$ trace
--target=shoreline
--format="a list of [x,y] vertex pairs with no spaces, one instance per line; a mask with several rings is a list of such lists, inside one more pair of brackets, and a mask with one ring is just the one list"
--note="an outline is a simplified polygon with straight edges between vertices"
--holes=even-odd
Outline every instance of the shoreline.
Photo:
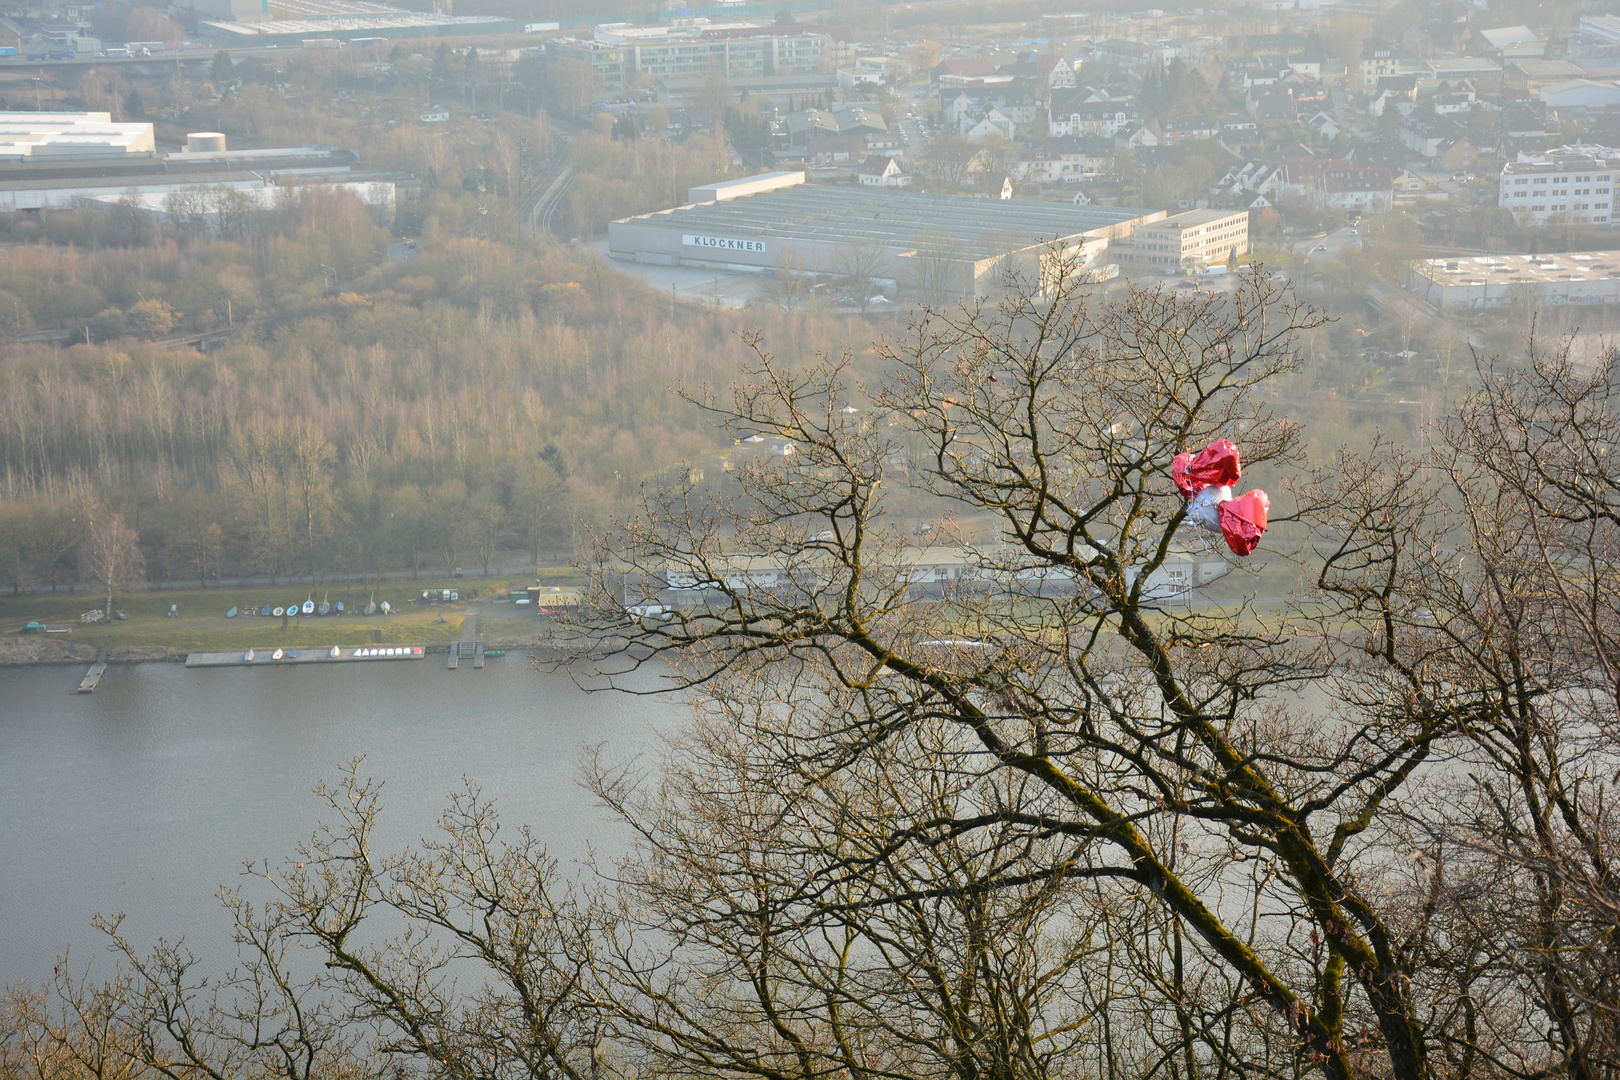
[[[86,642],[68,642],[28,637],[8,636],[0,639],[0,668],[35,666],[80,666],[95,662],[100,647]],[[116,645],[109,649],[106,661],[109,665],[148,663],[183,663],[191,652],[203,651],[156,644]],[[542,648],[536,639],[515,640],[483,640],[484,649],[503,649],[507,651]],[[309,643],[307,647],[323,648],[319,643]]]

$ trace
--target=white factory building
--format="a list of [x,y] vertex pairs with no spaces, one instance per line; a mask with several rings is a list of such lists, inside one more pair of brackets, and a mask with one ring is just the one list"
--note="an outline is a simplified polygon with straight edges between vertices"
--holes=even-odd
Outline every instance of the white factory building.
[[0,211],[28,211],[104,206],[131,201],[156,218],[166,214],[168,198],[178,192],[241,192],[257,207],[271,208],[293,188],[347,193],[358,198],[383,222],[394,218],[397,176],[360,171],[358,156],[347,150],[312,146],[241,150],[227,149],[225,135],[213,131],[189,134],[185,151],[158,153],[151,123],[112,124],[107,113],[0,113]]
[[0,162],[43,164],[72,164],[94,159],[129,159],[138,155],[154,155],[156,150],[153,125],[149,123],[113,123],[108,112],[8,112],[0,112]]
[[1442,309],[1469,309],[1499,307],[1519,303],[1529,306],[1551,306],[1620,303],[1620,251],[1590,251],[1547,255],[1456,256],[1420,261],[1415,267],[1420,279],[1418,287],[1425,299]]
[[1499,206],[1510,211],[1518,224],[1530,226],[1577,224],[1608,225],[1613,221],[1614,181],[1620,174],[1620,150],[1585,144],[1568,146],[1542,154],[1520,154],[1517,160],[1504,164],[1499,186]]
[[1007,260],[1043,267],[1054,250],[1081,257],[1084,269],[1103,278],[1117,273],[1110,249],[1140,228],[1166,218],[1165,211],[930,194],[862,186],[804,184],[802,172],[763,174],[688,190],[688,205],[615,221],[609,224],[609,250],[612,257],[642,264],[760,273],[841,274],[853,260],[866,265],[875,284],[903,296],[940,302],[987,295],[999,287]]

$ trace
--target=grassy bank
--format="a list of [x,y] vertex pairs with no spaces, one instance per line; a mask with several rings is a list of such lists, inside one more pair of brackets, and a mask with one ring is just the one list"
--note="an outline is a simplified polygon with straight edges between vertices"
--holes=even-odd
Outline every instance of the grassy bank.
[[[159,656],[167,649],[175,652],[222,651],[260,647],[368,644],[378,635],[383,643],[432,644],[461,638],[469,602],[428,605],[420,599],[424,589],[479,590],[482,640],[527,643],[539,633],[539,619],[516,606],[489,599],[499,588],[528,582],[492,580],[482,581],[427,581],[389,584],[374,591],[377,602],[387,601],[394,610],[391,614],[293,617],[226,617],[227,610],[302,603],[310,594],[308,586],[291,586],[151,591],[114,597],[114,607],[128,611],[130,619],[79,624],[79,614],[103,605],[105,598],[81,593],[0,598],[0,662],[34,662],[48,658],[67,660],[88,649],[91,655],[106,641],[125,656]],[[342,601],[350,610],[363,609],[373,591],[356,586],[316,590],[313,600]],[[31,621],[73,627],[67,635],[21,635],[22,626]],[[171,604],[178,605],[178,617],[166,617]]]

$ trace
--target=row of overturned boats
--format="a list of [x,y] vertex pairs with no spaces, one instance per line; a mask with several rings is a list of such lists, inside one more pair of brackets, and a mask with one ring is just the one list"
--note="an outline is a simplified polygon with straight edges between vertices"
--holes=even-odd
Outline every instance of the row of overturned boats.
[[425,654],[424,646],[370,646],[352,647],[346,650],[333,644],[330,648],[305,649],[303,658],[296,647],[277,648],[272,651],[250,648],[241,657],[243,663],[270,663],[296,661],[307,662],[325,660],[331,661],[355,659],[411,659],[422,658]]
[[[262,606],[252,605],[241,607],[233,606],[225,614],[225,618],[250,617],[261,615],[267,617],[326,616],[330,615],[339,616],[354,613],[347,610],[342,601],[332,603],[325,597],[318,605],[311,596],[301,604],[295,602],[284,606],[266,604]],[[373,596],[360,614],[368,616],[379,614],[388,615],[395,609],[386,601],[376,603]]]

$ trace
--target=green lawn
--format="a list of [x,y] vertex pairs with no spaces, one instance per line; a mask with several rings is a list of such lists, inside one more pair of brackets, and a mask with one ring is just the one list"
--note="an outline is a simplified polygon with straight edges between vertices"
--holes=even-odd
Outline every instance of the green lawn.
[[[28,621],[73,625],[72,633],[51,638],[116,645],[163,645],[182,651],[234,650],[260,646],[337,644],[352,645],[370,643],[377,631],[384,643],[430,643],[457,640],[461,635],[467,602],[427,606],[419,600],[423,589],[475,589],[486,596],[502,585],[519,586],[528,582],[491,580],[391,583],[375,590],[376,600],[401,609],[389,615],[291,618],[224,616],[228,608],[301,603],[310,593],[308,585],[148,592],[115,595],[114,607],[128,611],[129,620],[80,625],[79,614],[102,606],[106,599],[83,593],[13,597],[0,595],[0,635],[15,635]],[[484,640],[495,640],[495,627],[503,640],[534,638],[539,620],[488,618]],[[372,590],[343,586],[315,591],[317,605],[325,595],[353,609],[363,609]],[[165,617],[170,604],[179,605],[178,618]],[[494,610],[513,610],[507,605],[495,605]]]

